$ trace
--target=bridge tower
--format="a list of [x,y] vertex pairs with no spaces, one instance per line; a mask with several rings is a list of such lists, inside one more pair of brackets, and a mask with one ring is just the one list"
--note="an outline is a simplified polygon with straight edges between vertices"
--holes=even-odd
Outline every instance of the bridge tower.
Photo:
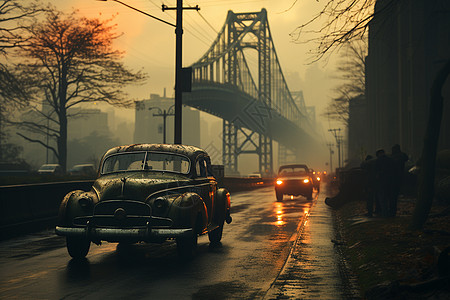
[[[271,64],[271,43],[266,11],[264,8],[261,12],[255,13],[234,13],[229,11],[226,23],[227,29],[226,40],[226,44],[231,45],[228,54],[228,58],[224,64],[226,81],[225,82],[235,86],[240,86],[242,78],[239,59],[245,61],[245,57],[241,55],[244,49],[248,48],[256,50],[258,54],[258,78],[257,91],[258,89],[257,101],[264,104],[267,108],[271,109],[271,99],[270,95],[271,85],[271,72],[270,68]],[[225,168],[232,172],[238,172],[238,157],[240,154],[251,153],[257,154],[259,158],[259,172],[271,174],[273,170],[273,145],[272,138],[267,135],[253,132],[249,133],[244,130],[246,119],[239,119],[244,126],[240,126],[227,120],[223,120],[223,161]],[[238,139],[238,134],[244,135],[243,139]]]
[[241,13],[236,13],[229,11],[224,25],[210,48],[198,61],[191,65],[192,69],[192,92],[182,97],[185,104],[217,116],[223,119],[222,144],[222,157],[225,168],[228,172],[238,173],[238,157],[243,154],[257,154],[259,161],[259,172],[268,175],[273,173],[274,166],[273,157],[273,139],[283,144],[291,151],[297,152],[302,151],[306,146],[313,145],[311,138],[313,131],[305,109],[297,106],[289,90],[279,62],[271,35],[266,10],[262,8],[261,12]]

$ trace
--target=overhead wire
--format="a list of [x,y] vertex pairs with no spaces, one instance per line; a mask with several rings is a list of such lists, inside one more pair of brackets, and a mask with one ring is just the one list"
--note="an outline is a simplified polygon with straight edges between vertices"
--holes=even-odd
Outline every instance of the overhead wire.
[[[201,42],[207,46],[210,46],[211,42],[211,38],[207,37],[197,29],[196,28],[196,27],[191,25],[190,23],[185,20],[185,24],[186,22],[188,26],[185,26],[184,30],[190,34]],[[159,6],[152,0],[147,0],[156,7],[160,9],[162,8],[163,1],[161,1],[161,6]],[[173,16],[169,14],[169,18],[173,20],[175,20],[177,19]],[[207,40],[206,42],[204,38],[208,39]],[[193,31],[197,32],[197,34],[193,32]],[[201,37],[199,36],[203,36],[203,40]]]
[[239,0],[229,0],[223,1],[225,0],[221,0],[219,1],[206,1],[209,3],[202,3],[201,5],[206,7],[211,6],[222,6],[232,4],[236,4],[234,3],[240,4],[244,4],[256,2],[267,2],[263,0],[249,0],[245,1]]
[[217,34],[219,34],[219,33],[207,20],[200,12],[201,11],[197,11],[197,12],[200,16],[211,29]]

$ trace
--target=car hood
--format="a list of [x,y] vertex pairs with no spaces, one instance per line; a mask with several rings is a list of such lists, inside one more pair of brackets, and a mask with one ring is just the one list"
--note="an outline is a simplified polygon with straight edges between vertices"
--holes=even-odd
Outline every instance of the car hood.
[[124,172],[105,175],[102,176],[95,181],[93,187],[99,197],[99,201],[106,200],[117,200],[122,199],[144,201],[147,197],[153,193],[164,189],[184,186],[191,182],[191,180],[185,176],[173,173],[151,172]]
[[299,175],[295,176],[278,176],[277,179],[280,180],[299,180],[310,179],[310,177],[306,175]]

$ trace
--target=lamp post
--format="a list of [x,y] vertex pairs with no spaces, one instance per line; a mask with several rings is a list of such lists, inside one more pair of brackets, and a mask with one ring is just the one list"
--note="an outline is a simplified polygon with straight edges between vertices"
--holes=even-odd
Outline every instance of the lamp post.
[[[134,10],[144,14],[164,23],[169,25],[175,27],[176,39],[176,45],[175,88],[175,115],[174,138],[174,144],[182,144],[182,78],[182,36],[183,32],[182,23],[182,13],[184,9],[200,10],[197,4],[195,7],[183,7],[183,0],[177,0],[177,7],[168,7],[162,3],[162,11],[169,10],[176,10],[176,25],[163,20],[144,12],[118,0],[110,0],[119,3]],[[109,1],[107,0],[97,0],[100,1]]]
[[175,116],[175,114],[173,111],[174,105],[173,105],[167,109],[162,109],[158,107],[150,107],[149,110],[156,109],[158,109],[158,113],[154,113],[153,116],[156,116],[163,117],[163,144],[166,144],[166,118],[169,116]]

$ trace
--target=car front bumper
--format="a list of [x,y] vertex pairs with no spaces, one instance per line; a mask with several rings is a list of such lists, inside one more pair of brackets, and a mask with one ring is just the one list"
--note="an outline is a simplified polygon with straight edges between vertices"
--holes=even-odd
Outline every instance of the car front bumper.
[[162,228],[111,228],[89,227],[90,226],[82,227],[68,227],[56,226],[55,231],[58,236],[80,237],[84,237],[92,241],[101,241],[99,240],[114,241],[128,240],[130,239],[140,241],[149,241],[153,239],[164,238],[174,238],[188,236],[193,234],[193,229],[191,228],[182,229]]

